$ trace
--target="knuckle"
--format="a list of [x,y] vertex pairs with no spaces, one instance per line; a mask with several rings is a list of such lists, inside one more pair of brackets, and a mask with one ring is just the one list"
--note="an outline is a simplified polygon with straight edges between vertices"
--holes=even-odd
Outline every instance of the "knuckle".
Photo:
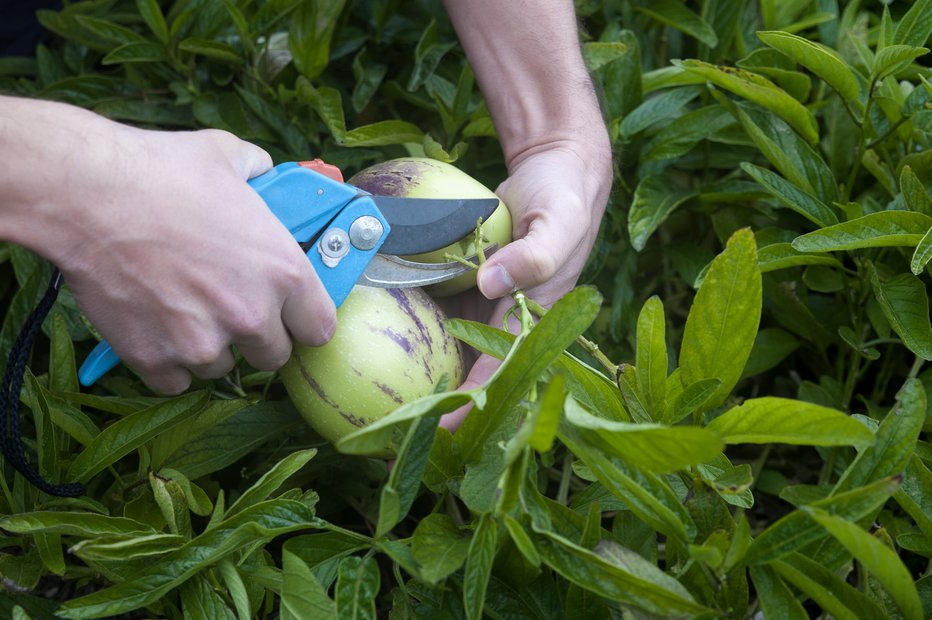
[[195,339],[187,344],[184,357],[187,366],[208,366],[217,360],[222,351],[222,347],[207,339]]

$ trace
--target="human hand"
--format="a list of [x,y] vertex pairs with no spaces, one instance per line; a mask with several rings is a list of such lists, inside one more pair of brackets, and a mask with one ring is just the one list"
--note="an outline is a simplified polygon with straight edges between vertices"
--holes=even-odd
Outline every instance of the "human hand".
[[[451,314],[501,327],[503,318],[513,302],[509,294],[519,288],[544,307],[552,305],[575,285],[593,246],[607,201],[612,179],[611,154],[606,140],[583,144],[557,143],[534,150],[516,162],[508,179],[500,185],[496,192],[512,212],[514,241],[490,256],[478,272],[478,291],[467,291],[451,301],[446,307]],[[485,384],[501,363],[489,355],[479,355],[460,389],[469,390]],[[442,417],[440,425],[455,431],[469,410],[468,406]]]
[[47,157],[24,148],[24,159],[32,159],[30,188],[16,187],[34,206],[29,219],[13,218],[19,211],[14,205],[6,209],[11,216],[9,237],[45,256],[58,265],[81,310],[109,342],[116,354],[156,392],[171,394],[186,390],[193,376],[218,379],[234,367],[233,344],[254,368],[272,370],[288,361],[292,339],[316,346],[328,341],[335,328],[335,308],[308,260],[285,228],[244,180],[268,170],[273,163],[266,152],[223,131],[167,132],[140,130],[117,124],[73,108],[60,106],[50,111],[40,131],[50,131],[59,142],[83,147],[80,152],[65,148],[51,167]]

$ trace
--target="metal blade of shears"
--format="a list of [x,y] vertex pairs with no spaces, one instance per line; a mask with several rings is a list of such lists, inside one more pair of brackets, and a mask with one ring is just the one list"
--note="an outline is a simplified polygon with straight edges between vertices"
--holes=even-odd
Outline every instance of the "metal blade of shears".
[[[426,263],[410,261],[396,256],[377,253],[357,282],[361,285],[384,288],[401,288],[426,286],[450,280],[473,269],[457,261],[453,261],[441,263]],[[485,255],[490,255],[498,249],[498,244],[493,244],[484,250]],[[475,265],[479,264],[478,256],[474,255],[464,259]]]
[[475,228],[478,220],[486,220],[500,204],[498,198],[458,199],[408,198],[372,195],[367,197],[371,199],[391,226],[391,232],[379,250],[380,254],[408,255],[427,252],[442,248],[468,236]]

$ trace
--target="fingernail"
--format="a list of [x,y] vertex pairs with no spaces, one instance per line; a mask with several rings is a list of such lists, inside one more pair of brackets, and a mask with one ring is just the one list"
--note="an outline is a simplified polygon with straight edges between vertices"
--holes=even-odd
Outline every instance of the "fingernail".
[[500,265],[496,265],[482,273],[478,283],[479,289],[486,298],[491,299],[495,299],[511,293],[515,290],[515,283],[504,267]]

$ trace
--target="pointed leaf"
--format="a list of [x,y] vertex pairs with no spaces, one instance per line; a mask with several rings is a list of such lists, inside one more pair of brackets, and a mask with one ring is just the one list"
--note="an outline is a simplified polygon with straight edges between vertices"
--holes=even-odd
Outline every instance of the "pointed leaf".
[[925,286],[920,279],[911,274],[901,274],[885,282],[881,282],[876,270],[871,268],[871,282],[875,296],[891,326],[911,351],[923,359],[932,361],[932,324],[929,317],[929,301]]
[[873,442],[874,436],[868,428],[858,421],[839,411],[802,401],[776,397],[763,397],[747,400],[718,417],[708,424],[706,428],[718,434],[729,444],[752,443],[757,444],[780,443],[799,445],[817,445],[828,446],[841,445],[866,446]]
[[681,381],[687,385],[703,379],[719,379],[723,383],[705,406],[715,407],[722,403],[734,387],[741,375],[755,340],[761,313],[762,301],[761,274],[757,264],[756,245],[753,235],[747,228],[736,232],[729,240],[726,248],[713,262],[695,298],[687,318],[680,355]]
[[742,169],[782,203],[817,225],[823,227],[838,224],[838,218],[832,209],[820,201],[771,171],[746,162],[741,164]]
[[636,369],[639,392],[652,419],[660,418],[664,409],[668,366],[665,332],[665,319],[663,305],[658,297],[654,296],[646,301],[638,317],[637,331]]
[[818,127],[812,113],[796,100],[769,80],[758,74],[738,68],[717,66],[697,60],[672,61],[677,66],[699,75],[716,85],[732,92],[777,114],[791,126],[811,145],[818,142]]
[[853,71],[839,54],[830,48],[791,33],[778,31],[758,32],[757,36],[766,44],[780,51],[822,79],[838,92],[848,103],[858,103],[860,96],[860,87]]
[[[745,562],[750,565],[765,564],[782,557],[802,547],[825,537],[827,532],[800,510],[795,510],[767,527],[751,544],[745,557]],[[881,508],[899,487],[902,477],[896,476],[883,479],[869,485],[813,502],[809,505],[850,521],[855,522],[874,513]]]
[[921,620],[924,616],[921,603],[910,573],[899,558],[894,550],[887,546],[879,539],[869,534],[853,523],[813,506],[808,506],[801,509],[822,526],[852,554],[888,591],[907,620]]
[[905,211],[883,211],[870,214],[802,235],[793,240],[792,245],[794,249],[803,252],[824,252],[875,247],[912,247],[918,244],[921,239],[932,225],[932,217],[921,213]]
[[669,180],[666,176],[658,175],[644,178],[637,186],[632,204],[628,216],[628,233],[633,247],[639,251],[644,248],[648,239],[675,209],[690,199],[698,195],[698,191],[690,190],[678,190],[671,188]]

